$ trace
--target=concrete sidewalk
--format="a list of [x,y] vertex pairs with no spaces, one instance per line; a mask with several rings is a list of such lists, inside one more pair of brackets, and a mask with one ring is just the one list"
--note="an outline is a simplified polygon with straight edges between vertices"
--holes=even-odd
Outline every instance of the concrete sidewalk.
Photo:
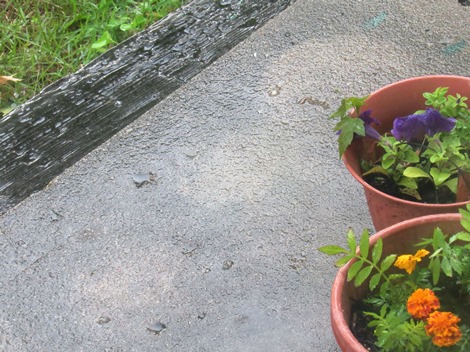
[[414,76],[433,74],[470,75],[470,7],[460,6],[457,0],[361,0],[299,0],[144,116],[62,174],[49,185],[0,217],[0,351],[338,351],[329,325],[329,292],[336,270],[331,259],[317,253],[317,246],[342,242],[348,226],[358,231],[372,227],[362,191],[338,159],[333,122],[326,119],[344,96],[366,94],[395,81]]

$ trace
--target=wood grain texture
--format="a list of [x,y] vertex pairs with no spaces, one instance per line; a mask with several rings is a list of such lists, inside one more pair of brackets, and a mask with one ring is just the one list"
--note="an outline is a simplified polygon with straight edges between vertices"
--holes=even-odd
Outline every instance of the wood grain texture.
[[77,72],[54,83],[0,121],[0,214],[35,192],[43,188],[58,174],[109,138],[182,85],[289,5],[292,0],[253,0],[249,1],[229,0],[195,0],[168,17],[110,50]]

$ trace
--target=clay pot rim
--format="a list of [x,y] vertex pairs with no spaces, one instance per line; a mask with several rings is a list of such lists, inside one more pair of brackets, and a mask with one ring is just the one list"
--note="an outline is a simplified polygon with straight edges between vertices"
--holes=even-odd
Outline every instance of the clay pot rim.
[[[388,199],[397,202],[404,204],[416,206],[418,208],[430,208],[437,209],[451,207],[460,207],[470,203],[470,200],[466,201],[442,204],[438,203],[423,203],[410,201],[395,197],[385,193],[373,187],[363,180],[363,178],[355,171],[347,160],[347,156],[349,153],[353,153],[351,144],[347,149],[342,158],[342,160],[348,170],[351,174],[363,187],[372,192],[375,192]],[[385,91],[392,87],[398,86],[403,84],[407,84],[408,82],[433,79],[432,80],[440,79],[444,80],[449,79],[467,79],[470,87],[470,77],[453,75],[428,75],[426,76],[421,76],[409,78],[392,83],[382,87],[370,94],[369,97],[382,94]]]
[[[365,348],[355,337],[352,333],[349,327],[349,322],[346,321],[342,305],[342,292],[347,279],[347,272],[354,260],[350,260],[347,264],[340,268],[334,280],[331,292],[330,313],[331,322],[335,336],[341,348],[343,343],[350,352],[368,352]],[[436,223],[454,221],[460,221],[462,217],[459,213],[446,213],[440,214],[428,215],[416,218],[409,219],[386,228],[371,236],[369,241],[371,245],[375,244],[380,237],[384,240],[396,233],[410,228],[417,227],[424,223]],[[341,343],[338,339],[337,330],[341,331]],[[334,321],[335,326],[332,325]]]

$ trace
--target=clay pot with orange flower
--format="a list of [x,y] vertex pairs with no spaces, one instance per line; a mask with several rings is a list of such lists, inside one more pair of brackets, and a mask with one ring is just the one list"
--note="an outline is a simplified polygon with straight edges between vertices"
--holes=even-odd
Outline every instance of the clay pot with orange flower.
[[319,251],[331,255],[341,255],[336,264],[341,267],[334,281],[331,298],[331,323],[336,340],[342,351],[356,352],[375,351],[393,352],[424,351],[470,351],[470,207],[457,213],[429,215],[401,222],[378,232],[372,236],[365,230],[358,242],[351,229],[347,236],[347,248],[332,245],[321,247]]

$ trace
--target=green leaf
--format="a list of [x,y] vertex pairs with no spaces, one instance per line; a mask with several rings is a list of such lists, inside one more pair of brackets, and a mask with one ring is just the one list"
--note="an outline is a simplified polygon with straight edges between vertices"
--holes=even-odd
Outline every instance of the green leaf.
[[389,306],[386,302],[381,308],[380,311],[380,315],[381,317],[385,317],[388,311]]
[[441,268],[445,275],[452,277],[452,268],[448,258],[446,257],[444,257],[443,259],[442,257]]
[[369,253],[369,234],[368,230],[364,230],[364,231],[360,239],[360,243],[359,245],[361,258],[362,257],[366,259]]
[[380,273],[377,273],[372,276],[370,281],[369,283],[369,287],[370,291],[373,291],[377,286],[380,281],[381,275]]
[[457,239],[468,242],[470,242],[470,233],[464,232],[460,232],[456,234]]
[[369,266],[365,267],[357,274],[355,278],[354,285],[357,287],[361,285],[369,276],[373,268],[372,266]]
[[462,217],[461,224],[467,231],[470,231],[470,220],[463,218]]
[[[106,27],[112,29],[113,29],[120,26],[122,22],[122,19],[119,20],[114,18],[107,23]],[[124,20],[126,20],[125,18]]]
[[339,150],[340,157],[342,156],[347,148],[351,143],[355,134],[361,136],[365,136],[365,132],[364,123],[361,119],[357,118],[348,117],[344,117],[338,123],[335,127],[335,131],[340,131],[340,134],[338,138]]
[[[120,26],[120,30],[125,31],[133,30],[139,28],[139,26],[140,26],[145,23],[145,17],[141,15],[137,15],[133,20],[131,23],[124,23],[121,25]],[[126,21],[128,20],[127,18],[123,18],[122,21]]]
[[[371,327],[372,328],[378,326],[381,322],[377,320],[371,320],[367,325],[367,327]],[[368,312],[364,312],[364,314],[370,316],[374,318],[374,317],[378,317],[380,318],[377,314],[373,314]]]
[[409,163],[418,163],[420,160],[420,158],[418,154],[411,148],[405,151],[403,160],[402,161]]
[[445,237],[441,229],[440,228],[436,228],[433,233],[433,246],[434,250],[437,250],[446,246]]
[[371,327],[376,326],[380,323],[377,320],[378,318],[379,320],[381,317],[381,316],[373,312],[363,312],[364,315],[367,316],[371,317],[375,319],[377,319],[376,320],[373,320],[366,326]]
[[350,227],[347,234],[347,240],[348,246],[351,252],[355,252],[356,250],[357,245],[355,235],[352,229]]
[[430,178],[430,175],[421,169],[416,167],[408,167],[403,171],[403,175],[407,177],[414,178],[418,178],[423,177]]
[[431,167],[430,173],[433,179],[434,184],[437,186],[438,186],[445,182],[451,175],[452,174],[443,170],[439,170],[439,169],[433,167],[432,169]]
[[383,242],[382,238],[379,238],[373,248],[372,253],[372,262],[375,264],[377,264],[381,257],[382,253],[383,246]]
[[368,171],[363,173],[362,175],[363,177],[369,175],[369,174],[378,173],[382,174],[386,176],[388,176],[388,174],[386,170],[381,166],[375,166],[368,170]]
[[91,46],[91,48],[96,49],[100,49],[112,43],[116,43],[115,42],[108,31],[105,31],[101,37],[94,43]]
[[[379,294],[382,298],[383,297],[386,295],[390,285],[389,286],[389,282],[385,281],[380,287]],[[382,309],[384,307],[383,305]]]
[[450,260],[450,264],[452,268],[457,274],[461,275],[463,270],[462,265],[460,261],[456,259],[451,257]]
[[383,168],[387,170],[388,169],[392,167],[396,160],[396,156],[392,154],[384,154],[382,158],[382,160],[381,164]]
[[349,253],[347,250],[341,247],[334,245],[329,245],[318,248],[318,250],[321,252],[328,255],[334,255],[342,253]]
[[360,108],[364,105],[365,101],[368,97],[369,96],[364,96],[366,97],[354,97],[346,98],[342,99],[340,107],[333,113],[329,116],[329,120],[330,119],[338,118],[341,119],[345,116],[348,116],[350,111],[359,111]]
[[[470,213],[468,210],[460,209],[459,208],[459,212],[462,216],[461,224],[465,229],[466,230],[470,232]],[[467,209],[470,208],[470,206],[467,206]]]
[[443,249],[441,248],[438,249],[428,257],[431,258],[429,259],[439,256]]
[[341,267],[347,263],[348,262],[355,257],[354,254],[348,254],[350,255],[346,255],[337,260],[335,264],[336,267]]
[[347,280],[348,282],[352,280],[357,274],[361,268],[363,264],[363,262],[361,261],[356,261],[356,262],[351,265],[351,266],[348,270]]
[[399,190],[401,191],[400,192],[405,195],[408,195],[418,200],[421,200],[421,196],[417,190],[418,189],[403,188]]
[[433,282],[434,285],[437,285],[438,281],[439,281],[441,265],[440,264],[439,257],[438,259],[437,257],[432,259],[431,266]]
[[129,24],[121,24],[119,28],[122,31],[128,31],[134,28],[133,24],[131,23],[127,23]]
[[412,190],[416,190],[418,187],[418,185],[415,179],[414,178],[404,177],[404,176],[400,178],[398,183],[397,184],[404,187]]
[[390,281],[399,280],[403,279],[406,276],[403,274],[391,274],[390,273],[389,278]]
[[455,195],[457,193],[458,179],[457,177],[446,181],[443,185],[447,186]]
[[432,244],[433,241],[432,238],[423,238],[422,237],[421,242],[416,243],[415,246],[418,247],[426,247]]
[[9,105],[11,106],[5,107],[0,108],[0,117],[2,117],[2,115],[6,115],[7,114],[15,108],[14,105]]
[[390,255],[388,255],[381,263],[380,268],[382,272],[388,270],[392,265],[394,263],[397,256],[398,255],[392,254]]

